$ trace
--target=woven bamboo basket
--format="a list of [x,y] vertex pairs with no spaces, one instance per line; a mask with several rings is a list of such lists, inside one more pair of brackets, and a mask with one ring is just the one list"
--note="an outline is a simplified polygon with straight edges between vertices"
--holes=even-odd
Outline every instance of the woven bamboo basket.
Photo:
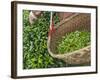
[[73,14],[73,15],[69,17],[64,20],[60,21],[60,23],[58,23],[55,27],[55,32],[50,36],[48,36],[48,43],[47,41],[48,51],[49,53],[52,57],[60,59],[66,62],[66,64],[76,64],[74,65],[79,64],[90,64],[91,62],[91,50],[90,45],[87,46],[78,50],[74,51],[69,53],[59,54],[56,52],[57,42],[60,38],[68,33],[78,30],[80,31],[85,30],[90,32],[91,28],[90,29],[90,25],[91,27],[90,22],[91,24],[90,19],[90,14],[86,13],[76,13],[78,14]]

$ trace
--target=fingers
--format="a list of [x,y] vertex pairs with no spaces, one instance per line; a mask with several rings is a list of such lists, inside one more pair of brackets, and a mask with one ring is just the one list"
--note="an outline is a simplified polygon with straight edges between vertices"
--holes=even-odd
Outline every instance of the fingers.
[[37,16],[39,16],[41,13],[41,11],[36,11],[35,14]]
[[33,24],[34,22],[38,17],[39,16],[41,15],[41,11],[31,11],[29,14],[29,20],[30,24]]

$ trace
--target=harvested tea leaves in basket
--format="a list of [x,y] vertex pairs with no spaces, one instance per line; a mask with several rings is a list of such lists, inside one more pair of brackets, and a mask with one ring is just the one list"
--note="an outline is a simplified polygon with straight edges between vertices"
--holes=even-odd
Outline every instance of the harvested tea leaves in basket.
[[62,54],[74,51],[80,49],[89,45],[90,45],[90,32],[84,31],[74,31],[76,32],[72,32],[68,34],[67,34],[64,36],[63,36],[61,40],[57,42],[58,44],[57,48],[57,52],[60,54]]

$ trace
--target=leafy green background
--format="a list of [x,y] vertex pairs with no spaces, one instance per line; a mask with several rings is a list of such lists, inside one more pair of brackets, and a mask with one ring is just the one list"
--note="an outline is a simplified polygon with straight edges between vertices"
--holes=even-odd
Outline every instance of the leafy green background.
[[[30,25],[29,22],[28,15],[29,17],[29,10],[23,10],[23,69],[27,69],[42,68],[50,68],[63,67],[67,66],[66,63],[61,60],[56,59],[50,56],[47,49],[47,40],[49,28],[50,16],[50,12],[43,12],[42,16],[41,16],[36,20],[34,24]],[[55,14],[54,12],[55,18],[54,16],[55,25],[58,21],[59,23],[59,19]]]

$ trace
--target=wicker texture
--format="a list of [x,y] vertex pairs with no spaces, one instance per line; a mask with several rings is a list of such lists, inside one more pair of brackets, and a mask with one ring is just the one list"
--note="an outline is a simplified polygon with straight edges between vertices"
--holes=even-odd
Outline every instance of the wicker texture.
[[90,20],[90,14],[86,13],[77,13],[79,14],[74,14],[66,19],[62,21],[58,24],[57,23],[56,30],[52,35],[48,37],[48,41],[47,46],[48,44],[48,50],[50,54],[52,57],[64,60],[67,64],[90,64],[91,60],[91,54],[90,45],[87,46],[83,48],[69,53],[59,54],[56,52],[57,42],[60,38],[61,40],[61,37],[66,35],[66,33],[69,33],[77,30],[81,31],[86,30],[84,31],[89,31],[89,33],[91,29],[90,28],[91,24],[90,26],[91,20],[90,22],[91,18]]

